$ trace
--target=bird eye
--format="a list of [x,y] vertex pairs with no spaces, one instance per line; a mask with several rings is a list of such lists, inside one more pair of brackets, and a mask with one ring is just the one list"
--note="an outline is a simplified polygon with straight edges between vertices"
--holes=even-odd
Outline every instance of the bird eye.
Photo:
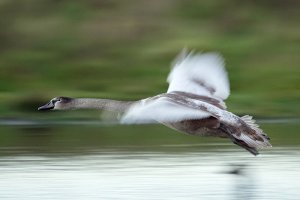
[[61,100],[61,98],[55,98],[57,99],[53,99],[52,102],[54,105],[56,102],[60,102]]

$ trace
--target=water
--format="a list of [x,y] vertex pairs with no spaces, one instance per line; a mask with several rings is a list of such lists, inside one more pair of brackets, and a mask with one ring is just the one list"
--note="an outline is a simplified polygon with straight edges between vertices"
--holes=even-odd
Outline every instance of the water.
[[298,199],[300,192],[300,138],[297,131],[300,127],[296,121],[289,123],[285,121],[273,123],[264,120],[263,127],[272,139],[273,148],[261,151],[261,155],[256,157],[224,140],[216,138],[204,138],[181,135],[171,130],[161,126],[124,126],[96,124],[74,125],[74,123],[58,124],[34,124],[22,123],[6,125],[2,124],[0,128],[1,149],[0,160],[0,199],[106,199],[130,199],[134,200],[153,199],[258,199]]

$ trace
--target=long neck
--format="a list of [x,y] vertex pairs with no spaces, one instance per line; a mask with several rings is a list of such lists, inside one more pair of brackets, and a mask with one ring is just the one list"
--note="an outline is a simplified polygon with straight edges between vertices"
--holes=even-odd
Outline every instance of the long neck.
[[92,109],[103,110],[119,112],[123,112],[131,105],[136,101],[119,101],[107,99],[103,99],[87,98],[74,98],[72,104],[72,109]]

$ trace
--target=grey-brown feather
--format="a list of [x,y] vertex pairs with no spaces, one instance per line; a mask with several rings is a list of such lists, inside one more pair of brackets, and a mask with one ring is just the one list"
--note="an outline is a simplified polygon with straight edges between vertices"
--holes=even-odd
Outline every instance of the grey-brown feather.
[[[177,97],[178,99],[178,96],[182,97],[186,97],[192,99],[200,100],[208,103],[217,107],[221,109],[226,109],[226,106],[222,104],[225,104],[219,100],[214,98],[201,95],[198,95],[190,93],[179,91],[175,91],[168,94],[173,94],[178,95]],[[176,96],[175,97],[176,99]]]
[[192,135],[201,136],[212,136],[217,137],[226,138],[229,136],[219,128],[220,124],[219,120],[213,117],[209,117],[209,118],[202,119],[186,120],[178,122],[172,123],[163,123],[167,126],[171,128],[179,131],[183,133]]

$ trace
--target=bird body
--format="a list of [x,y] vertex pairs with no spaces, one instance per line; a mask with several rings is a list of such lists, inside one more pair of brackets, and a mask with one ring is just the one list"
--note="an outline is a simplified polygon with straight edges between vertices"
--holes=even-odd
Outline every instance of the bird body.
[[191,135],[208,136],[213,136],[231,139],[232,142],[247,150],[254,155],[258,155],[258,149],[271,146],[268,136],[260,129],[251,116],[247,116],[240,117],[226,110],[227,109],[224,100],[230,95],[229,83],[226,71],[225,71],[223,58],[219,54],[213,53],[197,54],[182,52],[175,60],[173,67],[168,77],[169,87],[167,93],[160,94],[152,97],[136,101],[118,101],[106,99],[69,98],[63,97],[59,97],[52,99],[49,103],[44,106],[39,108],[40,110],[51,109],[65,110],[68,109],[83,109],[87,108],[114,111],[122,113],[121,123],[131,124],[160,123],[178,131]]

